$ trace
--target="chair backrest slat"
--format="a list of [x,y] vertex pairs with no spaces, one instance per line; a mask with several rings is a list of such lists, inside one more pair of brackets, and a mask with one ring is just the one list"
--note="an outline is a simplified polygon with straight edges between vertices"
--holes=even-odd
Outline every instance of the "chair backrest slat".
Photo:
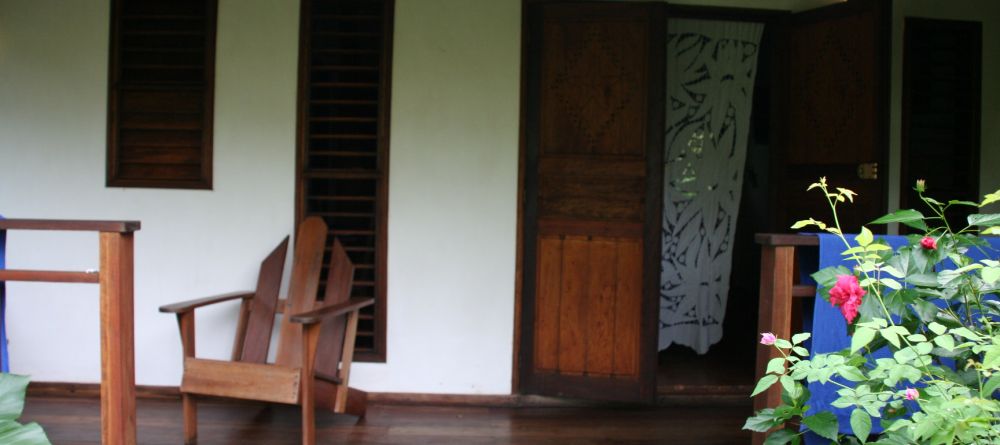
[[297,232],[288,293],[288,302],[285,308],[280,327],[278,348],[275,363],[286,366],[301,366],[302,346],[302,325],[288,322],[288,315],[302,312],[313,309],[318,291],[328,227],[320,217],[309,217],[302,221]]
[[261,264],[255,296],[249,303],[250,308],[243,340],[241,353],[238,360],[244,362],[265,363],[267,358],[281,283],[289,239],[286,237],[268,256]]
[[[355,269],[343,246],[338,239],[334,239],[332,245],[332,251],[323,304],[329,305],[347,301],[350,297]],[[328,375],[338,375],[338,368],[343,350],[346,327],[346,317],[337,317],[323,321],[315,366],[316,371]]]

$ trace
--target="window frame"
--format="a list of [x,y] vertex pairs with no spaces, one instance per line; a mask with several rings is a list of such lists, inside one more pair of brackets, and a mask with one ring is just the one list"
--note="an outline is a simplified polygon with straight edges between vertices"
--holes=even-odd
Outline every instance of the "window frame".
[[[309,210],[307,201],[310,197],[308,181],[325,177],[331,181],[358,179],[372,179],[376,184],[372,198],[374,202],[373,247],[344,244],[352,258],[352,248],[373,248],[374,262],[363,266],[373,270],[374,280],[357,280],[360,270],[356,272],[355,285],[352,296],[358,291],[360,282],[373,288],[371,297],[375,297],[375,303],[367,313],[363,310],[354,357],[355,361],[384,363],[387,357],[386,342],[387,310],[387,244],[389,156],[389,128],[391,93],[391,73],[394,0],[381,0],[382,7],[377,89],[375,129],[372,133],[375,137],[377,154],[374,169],[349,171],[319,172],[310,171],[309,164],[311,137],[312,69],[313,3],[323,1],[329,4],[340,3],[362,4],[375,2],[368,1],[316,0],[300,0],[299,72],[297,99],[297,131],[295,216],[296,224],[314,213]],[[336,223],[325,217],[332,234],[338,237],[351,230],[340,232]],[[370,331],[366,323],[367,316],[371,321]],[[370,337],[371,345],[362,344]],[[321,288],[326,286],[324,276]]]
[[[184,15],[182,19],[204,21],[204,40],[200,49],[203,53],[201,81],[195,82],[163,82],[129,79],[123,72],[126,65],[122,61],[127,42],[122,41],[127,37],[122,28],[124,21],[128,19],[123,10],[126,0],[111,0],[108,84],[108,103],[106,169],[106,187],[193,189],[213,189],[213,128],[214,106],[215,51],[218,8],[218,0],[204,0],[204,8],[200,14]],[[172,163],[163,159],[164,154],[143,154],[132,152],[122,144],[123,116],[127,114],[121,103],[127,91],[142,91],[150,93],[187,92],[201,95],[199,102],[201,115],[198,128],[200,137],[196,147],[197,153],[194,157],[198,172],[197,177],[185,176],[170,171]],[[125,173],[123,159],[130,154],[145,161],[152,172],[159,168],[162,173],[159,177]],[[150,13],[131,18],[138,20],[168,19],[170,13]],[[170,117],[160,121],[156,121],[146,124],[166,131],[179,130],[170,128]],[[179,68],[163,63],[157,69],[166,70]],[[168,115],[172,112],[177,112],[176,108],[162,114]],[[145,54],[156,53],[152,50]]]

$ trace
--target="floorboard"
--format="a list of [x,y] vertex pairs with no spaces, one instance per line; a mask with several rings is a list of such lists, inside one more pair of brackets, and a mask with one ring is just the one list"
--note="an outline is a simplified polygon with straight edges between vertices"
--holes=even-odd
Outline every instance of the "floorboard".
[[[717,406],[602,407],[516,408],[373,405],[364,420],[322,412],[317,415],[318,442],[322,444],[407,445],[432,444],[573,444],[577,445],[598,444],[747,444],[750,436],[740,429],[750,409],[750,404],[729,404]],[[300,416],[295,406],[265,405],[209,400],[199,404],[199,443],[205,445],[248,444],[290,445],[300,443]],[[95,398],[32,396],[27,400],[23,422],[36,421],[41,424],[55,445],[90,445],[99,443],[100,430],[99,401]],[[181,412],[179,400],[139,399],[137,408],[138,442],[143,445],[182,444]]]

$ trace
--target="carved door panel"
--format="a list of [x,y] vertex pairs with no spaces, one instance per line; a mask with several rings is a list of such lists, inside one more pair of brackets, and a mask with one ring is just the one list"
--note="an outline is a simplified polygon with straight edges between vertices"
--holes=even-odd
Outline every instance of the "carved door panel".
[[527,100],[522,325],[519,364],[520,390],[527,393],[612,400],[651,401],[655,394],[655,342],[663,136],[663,30],[661,9],[658,5],[625,3],[535,4],[529,4]]
[[824,175],[832,185],[855,190],[861,197],[852,205],[838,207],[844,231],[856,232],[861,225],[884,214],[886,208],[887,184],[890,42],[889,2],[882,0],[853,0],[793,15],[786,40],[788,57],[787,138],[785,149],[777,151],[776,168],[773,176],[776,229],[787,231],[794,221],[811,217],[831,222],[830,211],[822,197],[814,191],[806,192],[808,185]]

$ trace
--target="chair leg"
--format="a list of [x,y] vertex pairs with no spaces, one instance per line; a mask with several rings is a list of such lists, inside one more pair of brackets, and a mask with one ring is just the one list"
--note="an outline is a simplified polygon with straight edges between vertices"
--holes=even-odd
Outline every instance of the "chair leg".
[[346,405],[344,411],[347,414],[359,417],[359,420],[365,417],[366,413],[368,397],[367,392],[353,388],[347,387],[348,392]]
[[302,338],[302,363],[300,383],[300,399],[302,410],[302,425],[303,445],[314,445],[316,433],[315,424],[315,409],[316,405],[314,387],[315,383],[314,370],[316,355],[316,350],[318,343],[321,324],[310,324],[304,326]]
[[315,427],[315,408],[313,403],[302,403],[302,425],[303,445],[314,445],[315,443],[316,432]]
[[182,394],[182,405],[184,428],[184,445],[193,445],[197,443],[197,408],[194,396],[187,394]]

